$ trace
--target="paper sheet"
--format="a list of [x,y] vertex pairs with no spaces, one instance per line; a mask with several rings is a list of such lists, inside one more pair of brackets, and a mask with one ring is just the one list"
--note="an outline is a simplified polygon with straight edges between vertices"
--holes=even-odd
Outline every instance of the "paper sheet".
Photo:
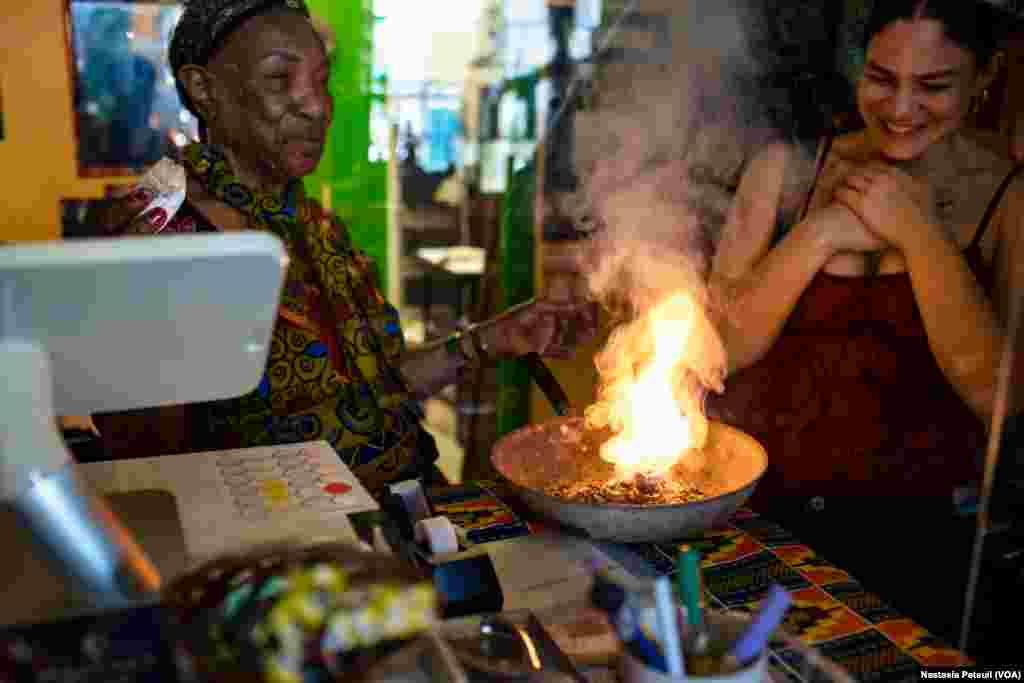
[[327,442],[319,441],[292,445],[197,453],[81,465],[86,477],[102,493],[155,489],[170,491],[176,498],[191,564],[227,552],[243,550],[256,544],[293,539],[358,541],[348,518],[349,514],[378,508],[377,504]]

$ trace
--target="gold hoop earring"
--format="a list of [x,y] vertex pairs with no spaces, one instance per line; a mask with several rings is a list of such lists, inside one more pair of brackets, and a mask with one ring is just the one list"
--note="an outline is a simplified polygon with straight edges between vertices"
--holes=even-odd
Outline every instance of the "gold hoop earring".
[[969,114],[974,115],[981,111],[987,104],[989,96],[989,89],[985,88],[971,99],[969,110]]

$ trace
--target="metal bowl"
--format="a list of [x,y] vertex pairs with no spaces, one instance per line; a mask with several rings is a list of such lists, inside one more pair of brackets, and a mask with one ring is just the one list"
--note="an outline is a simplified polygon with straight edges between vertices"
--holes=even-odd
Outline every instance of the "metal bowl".
[[544,489],[556,483],[576,481],[582,477],[584,465],[576,450],[559,437],[564,428],[582,430],[583,417],[558,417],[540,424],[524,427],[501,438],[494,446],[491,456],[493,466],[528,507],[535,512],[585,532],[595,539],[629,542],[674,540],[694,536],[727,520],[751,495],[767,467],[767,455],[762,445],[746,433],[721,423],[710,422],[707,444],[704,449],[711,461],[716,481],[725,493],[690,503],[645,505],[635,504],[573,502],[544,493]]

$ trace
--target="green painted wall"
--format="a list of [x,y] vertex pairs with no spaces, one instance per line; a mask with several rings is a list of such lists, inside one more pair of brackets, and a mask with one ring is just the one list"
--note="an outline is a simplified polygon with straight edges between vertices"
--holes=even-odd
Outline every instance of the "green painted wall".
[[[536,189],[536,166],[532,161],[519,171],[509,170],[509,184],[504,198],[500,232],[500,255],[502,266],[503,309],[521,303],[534,296],[535,267],[534,204]],[[497,369],[498,390],[497,419],[497,438],[528,424],[530,417],[530,394],[532,382],[528,366],[520,359],[499,361]]]
[[355,242],[375,260],[381,280],[382,291],[387,291],[386,266],[389,246],[387,242],[387,163],[368,161],[370,141],[370,114],[373,101],[384,102],[383,85],[373,83],[373,0],[306,0],[311,12],[333,30],[335,42],[330,86],[335,102],[334,118],[323,159],[315,172],[306,179],[307,189],[312,196],[320,198],[324,184],[329,187],[332,209],[348,226]]

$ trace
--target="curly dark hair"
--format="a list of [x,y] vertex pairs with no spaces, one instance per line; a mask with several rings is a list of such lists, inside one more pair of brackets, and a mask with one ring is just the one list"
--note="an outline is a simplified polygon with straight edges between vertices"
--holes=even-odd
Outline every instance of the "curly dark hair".
[[865,49],[873,37],[894,21],[916,19],[935,19],[943,25],[946,36],[959,46],[970,51],[974,56],[980,68],[988,67],[1014,19],[1015,11],[1012,7],[981,0],[876,0],[862,37],[862,44]]

